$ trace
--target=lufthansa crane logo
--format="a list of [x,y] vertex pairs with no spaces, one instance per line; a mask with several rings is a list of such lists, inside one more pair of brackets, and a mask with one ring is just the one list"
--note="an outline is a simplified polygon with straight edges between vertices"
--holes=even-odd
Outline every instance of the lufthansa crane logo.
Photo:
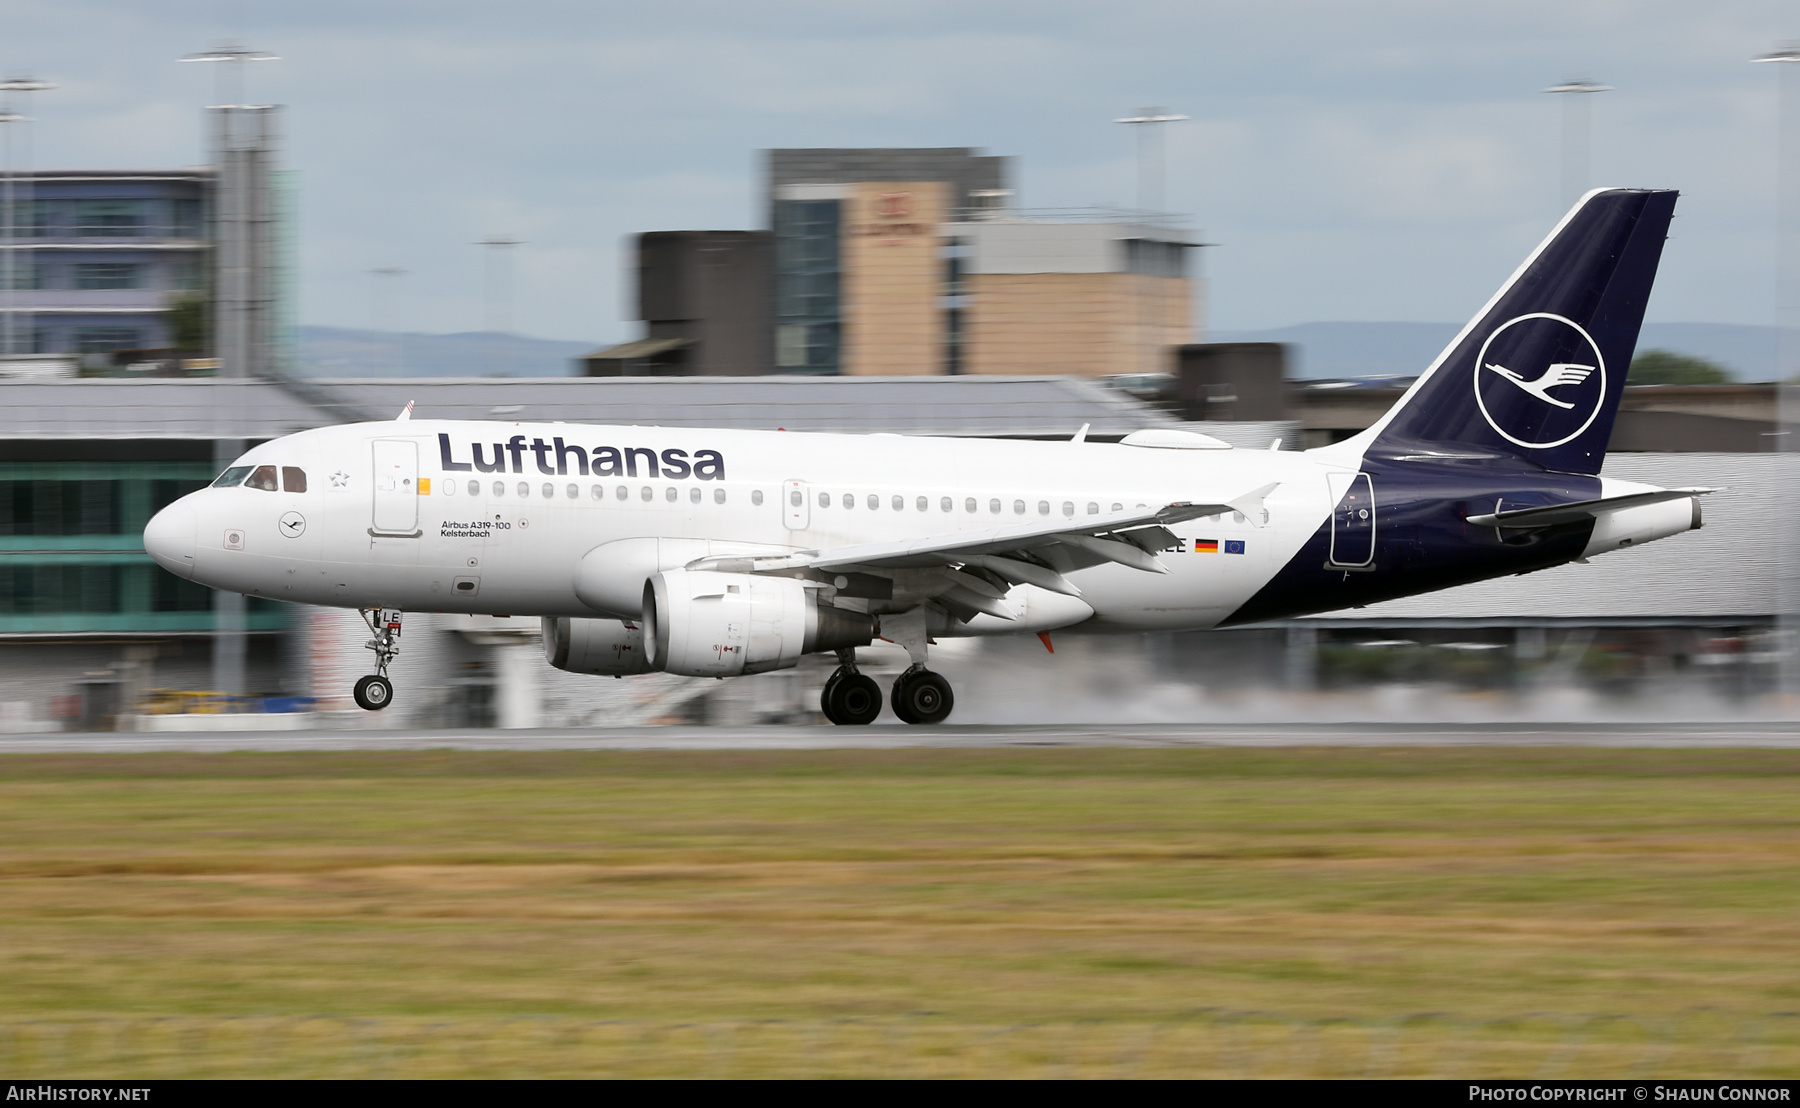
[[1564,445],[1584,433],[1599,414],[1606,392],[1606,366],[1597,344],[1585,329],[1568,318],[1550,313],[1529,313],[1504,322],[1489,335],[1476,358],[1473,383],[1476,402],[1487,423],[1506,440],[1518,446],[1539,449]]

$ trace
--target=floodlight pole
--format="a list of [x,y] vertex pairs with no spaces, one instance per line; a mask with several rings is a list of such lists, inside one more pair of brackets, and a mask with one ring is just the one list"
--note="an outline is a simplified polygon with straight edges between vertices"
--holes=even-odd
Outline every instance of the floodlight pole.
[[[1795,141],[1794,128],[1800,124],[1800,105],[1794,101],[1800,90],[1800,70],[1793,64],[1778,66],[1776,197],[1777,424],[1773,448],[1790,455],[1800,453],[1800,396],[1795,394],[1800,384],[1800,304],[1800,210],[1800,144]],[[1800,500],[1789,499],[1787,511],[1777,513],[1785,533],[1777,545],[1782,552],[1778,590],[1778,618],[1779,695],[1789,705],[1800,692],[1800,552],[1794,548],[1800,539],[1800,525],[1793,521],[1792,509]],[[1800,43],[1751,59],[1755,63],[1800,63]]]
[[1611,86],[1604,86],[1585,79],[1571,79],[1542,91],[1562,96],[1562,184],[1565,209],[1573,205],[1588,189],[1590,113],[1588,96],[1611,90]]
[[215,107],[245,107],[243,88],[243,65],[248,62],[280,60],[278,56],[246,48],[240,43],[228,40],[212,50],[181,57],[180,62],[226,63],[215,70]]
[[1189,116],[1177,114],[1167,114],[1163,108],[1144,108],[1138,115],[1116,119],[1115,123],[1133,126],[1137,130],[1138,144],[1138,207],[1143,214],[1160,213],[1164,202],[1165,171],[1162,138],[1158,125],[1187,120]]
[[504,236],[494,235],[475,244],[488,248],[484,258],[484,284],[486,315],[483,328],[487,333],[485,375],[497,375],[498,345],[511,326],[511,248],[521,244],[520,240],[513,240]]
[[[279,59],[274,55],[251,50],[238,43],[226,42],[213,50],[185,56],[179,61],[215,63],[215,183],[211,200],[213,289],[213,349],[221,378],[241,378],[260,367],[267,322],[258,310],[267,306],[252,298],[264,288],[252,269],[266,261],[266,158],[273,108],[246,105],[243,88],[245,63]],[[214,636],[211,663],[213,691],[235,697],[247,692],[247,598],[233,591],[213,593]],[[231,435],[241,421],[236,402],[241,391],[236,382],[221,380],[213,411],[225,431],[214,439],[215,470],[224,468],[244,450],[244,441]]]
[[[17,136],[21,141],[15,144],[15,129],[30,122],[29,115],[11,110],[10,93],[28,93],[56,88],[53,84],[27,77],[0,80],[0,94],[6,94],[0,101],[0,125],[5,125],[4,152],[4,187],[0,202],[0,224],[3,228],[4,244],[0,251],[0,345],[0,356],[21,353],[17,348],[17,286],[19,282],[19,258],[24,246],[19,241],[18,209],[19,201],[19,161],[23,161],[26,174],[30,172],[29,132]],[[29,209],[32,189],[28,176],[23,199]],[[24,158],[15,160],[15,146],[24,146]],[[31,344],[28,330],[27,345]]]
[[[394,297],[384,298],[383,293],[397,290],[401,280],[408,271],[398,266],[378,266],[368,270],[371,280],[370,300],[371,320],[371,341],[380,331],[385,320],[388,326],[398,328]],[[404,375],[405,369],[404,344],[404,332],[396,328],[394,346],[394,369],[397,374]]]

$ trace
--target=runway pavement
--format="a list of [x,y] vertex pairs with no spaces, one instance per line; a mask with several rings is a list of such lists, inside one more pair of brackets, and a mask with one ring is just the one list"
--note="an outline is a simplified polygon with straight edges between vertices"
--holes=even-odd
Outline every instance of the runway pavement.
[[1702,748],[1800,748],[1800,723],[1782,722],[1720,724],[1366,724],[959,726],[916,727],[744,726],[676,726],[606,729],[493,730],[489,729],[214,731],[199,733],[57,733],[0,735],[0,753],[69,753],[406,750],[794,750],[919,748],[1102,747],[1458,746],[1463,745]]

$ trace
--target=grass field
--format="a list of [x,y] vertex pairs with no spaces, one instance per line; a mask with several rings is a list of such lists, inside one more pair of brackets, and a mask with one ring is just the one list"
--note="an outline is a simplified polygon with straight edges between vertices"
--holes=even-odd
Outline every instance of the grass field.
[[1453,748],[1427,749],[865,751],[861,752],[11,756],[0,759],[0,1069],[35,1076],[118,1073],[1303,1073],[1608,1074],[1796,1075],[1800,1061],[1800,752]]

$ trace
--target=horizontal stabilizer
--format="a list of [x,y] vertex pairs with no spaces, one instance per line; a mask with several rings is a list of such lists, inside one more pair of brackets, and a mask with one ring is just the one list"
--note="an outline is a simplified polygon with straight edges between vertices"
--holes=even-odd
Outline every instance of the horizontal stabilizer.
[[1631,494],[1548,506],[1525,508],[1468,516],[1467,521],[1471,524],[1504,528],[1541,528],[1595,517],[1603,513],[1712,493],[1719,490],[1712,488],[1690,487]]

